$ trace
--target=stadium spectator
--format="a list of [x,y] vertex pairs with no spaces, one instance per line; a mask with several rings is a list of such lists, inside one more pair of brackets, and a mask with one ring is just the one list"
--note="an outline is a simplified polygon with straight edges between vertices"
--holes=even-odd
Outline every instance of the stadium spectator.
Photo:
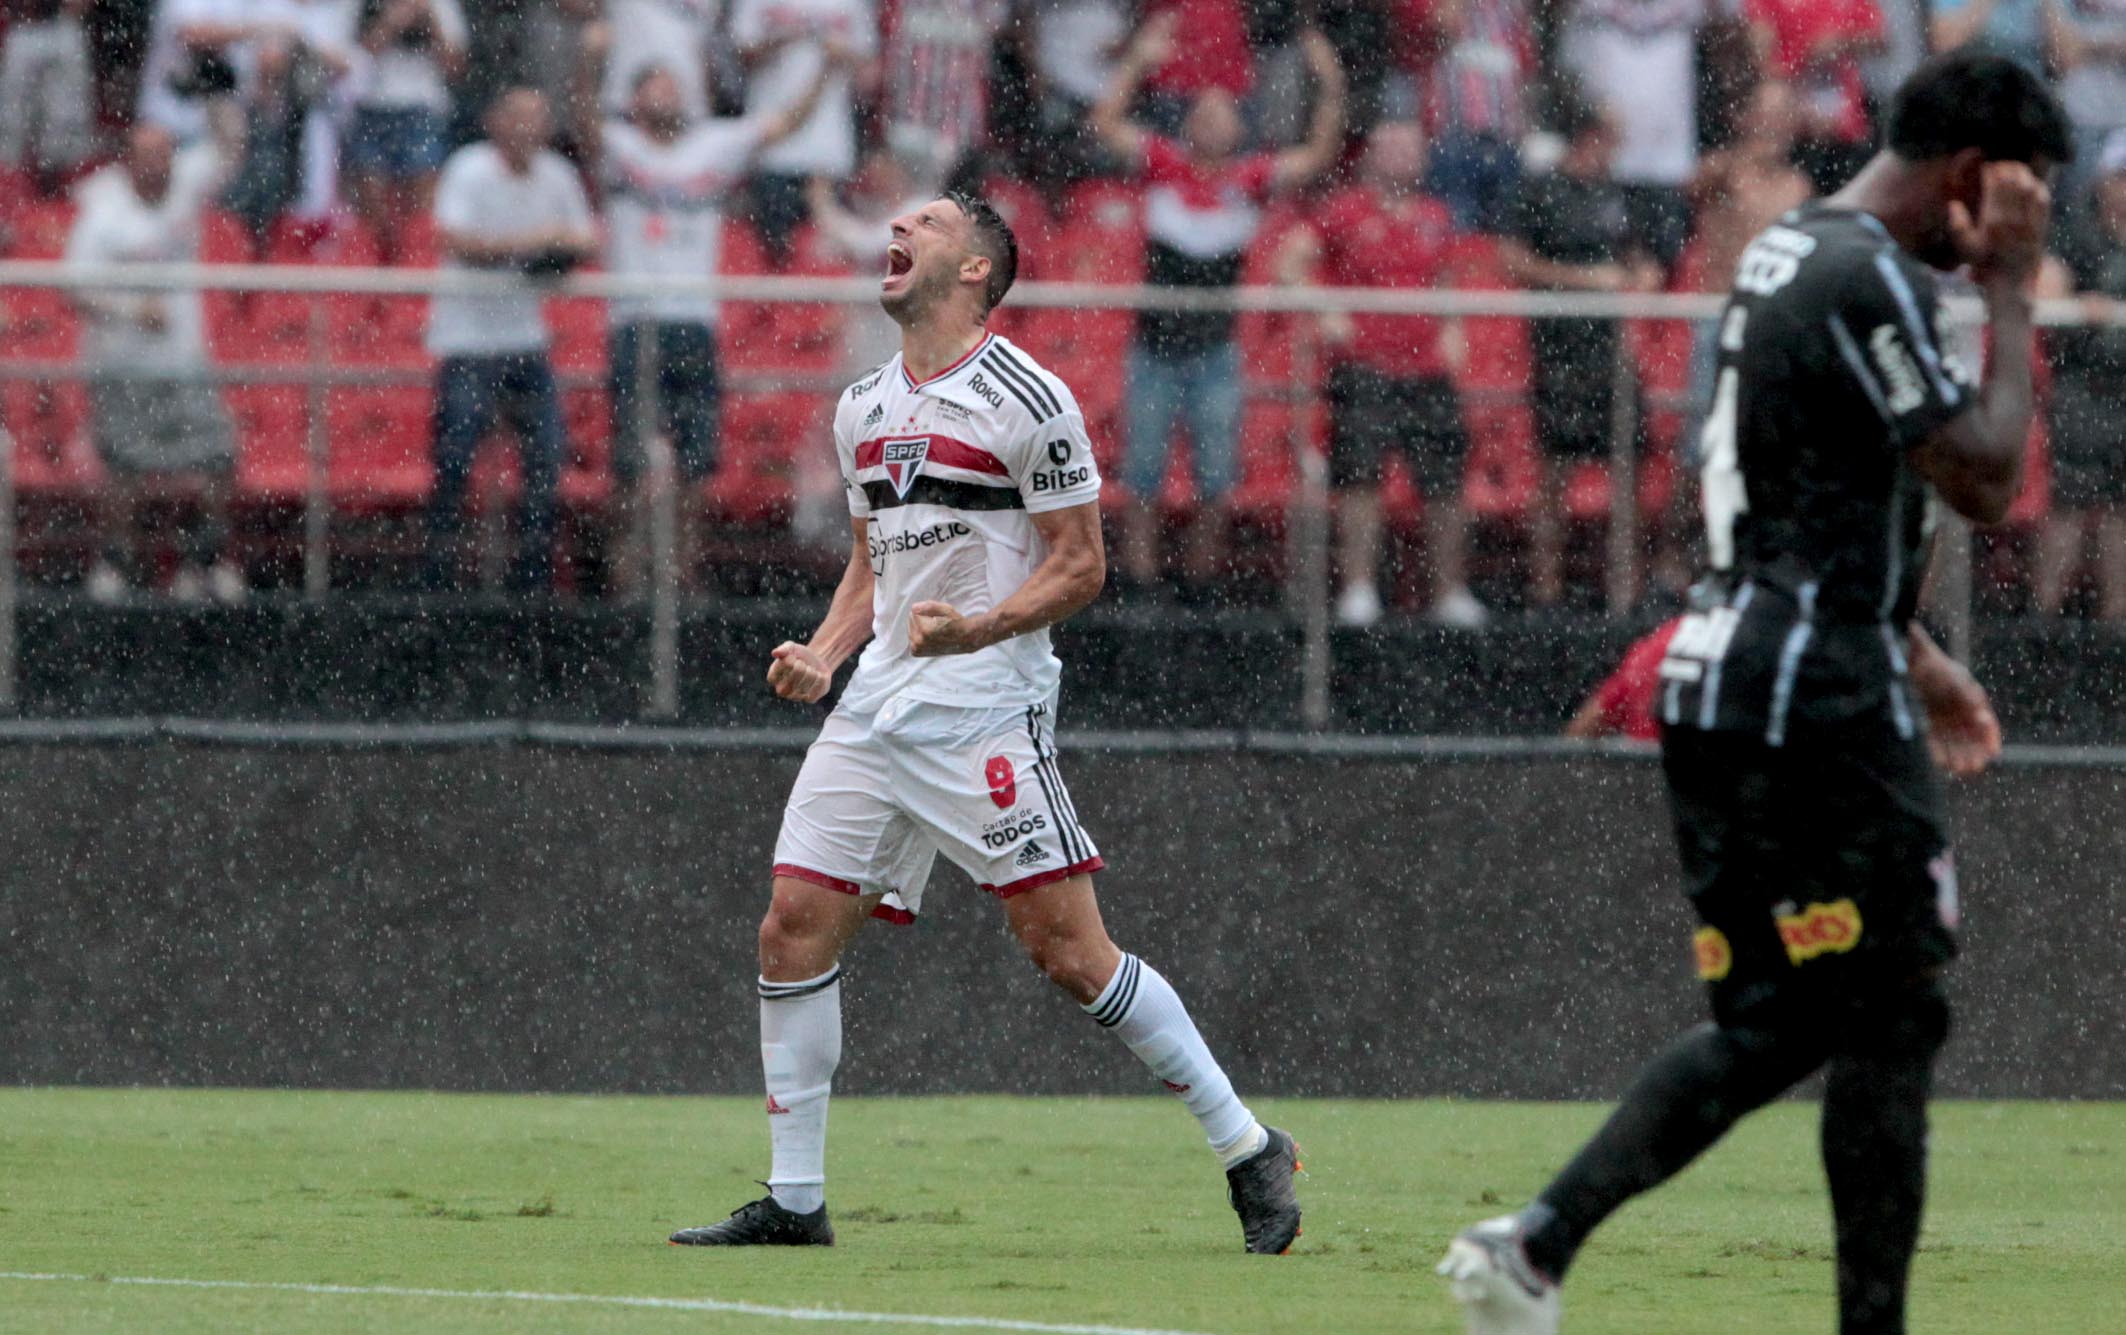
[[1930,32],[1931,0],[1878,0],[1878,8],[1883,18],[1884,40],[1881,51],[1863,62],[1863,73],[1872,107],[1887,107],[1895,91],[1932,49]]
[[736,0],[730,22],[732,39],[749,72],[748,110],[755,114],[770,114],[799,100],[828,60],[827,44],[831,39],[850,50],[856,62],[851,70],[834,74],[810,117],[796,132],[760,155],[752,184],[753,219],[778,266],[788,263],[797,228],[806,220],[808,182],[817,175],[838,183],[852,175],[858,159],[854,103],[855,85],[874,86],[877,76],[878,26],[871,0]]
[[[152,483],[173,477],[193,479],[200,488],[200,511],[169,589],[178,598],[235,601],[245,593],[243,576],[226,552],[228,500],[234,462],[232,425],[210,373],[203,301],[198,292],[79,289],[75,298],[88,322],[82,360],[88,379],[94,442],[108,473],[101,554],[87,577],[87,591],[100,602],[122,598],[137,567],[133,549],[138,507]],[[129,132],[124,158],[87,178],[76,191],[79,209],[65,247],[68,266],[89,274],[111,264],[192,262],[198,259],[201,215],[222,183],[227,157],[212,141],[181,149],[171,130],[144,123]]]
[[678,85],[684,114],[692,122],[710,115],[711,88],[709,76],[711,46],[721,6],[718,0],[604,0],[605,60],[599,87],[601,104],[607,116],[629,115],[639,77],[651,67],[663,68]]
[[[1779,79],[1759,81],[1737,114],[1735,142],[1703,156],[1691,189],[1698,225],[1685,267],[1688,284],[1700,290],[1725,292],[1747,244],[1768,225],[1812,197],[1812,184],[1792,160],[1801,116],[1792,87]],[[1695,524],[1697,449],[1703,411],[1712,399],[1717,358],[1717,320],[1704,320],[1693,325],[1689,400],[1694,417],[1679,441],[1684,476],[1672,490],[1656,559],[1655,582],[1680,591],[1690,580],[1681,553]]]
[[1429,61],[1412,68],[1431,142],[1426,189],[1452,208],[1458,228],[1491,230],[1521,177],[1520,143],[1527,130],[1524,96],[1534,77],[1535,48],[1525,0],[1435,0],[1431,14],[1442,46]]
[[[1499,253],[1510,278],[1521,286],[1548,290],[1616,293],[1649,292],[1662,288],[1662,269],[1634,229],[1626,192],[1609,176],[1616,132],[1601,108],[1569,90],[1559,97],[1556,118],[1567,147],[1555,171],[1525,179],[1510,204]],[[1541,608],[1556,605],[1563,597],[1564,489],[1567,468],[1578,462],[1609,457],[1619,328],[1614,320],[1550,317],[1531,322],[1531,403],[1541,464],[1540,494],[1530,520],[1530,601]]]
[[2049,46],[2053,64],[2059,73],[2059,95],[2075,127],[2077,157],[2062,170],[2057,195],[2068,208],[2066,221],[2073,222],[2095,177],[2095,167],[2114,132],[2126,127],[2126,0],[2055,0]]
[[94,87],[89,45],[83,19],[91,0],[37,0],[22,20],[9,27],[0,61],[0,165],[29,176],[41,193],[51,194],[96,152]]
[[[1383,117],[1386,82],[1397,54],[1396,25],[1407,7],[1406,0],[1316,0],[1312,7],[1312,25],[1327,38],[1344,73],[1346,140],[1361,139]],[[1301,125],[1304,51],[1296,39],[1305,31],[1306,10],[1295,15],[1295,31],[1284,40],[1298,58],[1286,62],[1289,73],[1280,81],[1284,100],[1299,102],[1289,119]],[[1259,76],[1252,103],[1259,117],[1265,90]],[[1292,142],[1296,134],[1278,142]]]
[[385,263],[395,263],[404,255],[403,230],[409,220],[431,211],[438,172],[446,156],[452,103],[450,84],[467,68],[469,29],[458,0],[361,0],[359,42],[368,55],[368,69],[355,104],[346,146],[346,162],[356,209],[369,228]]
[[[803,97],[778,111],[746,118],[697,118],[687,110],[685,85],[669,66],[654,63],[637,69],[629,114],[606,122],[594,117],[577,132],[602,188],[605,217],[605,270],[617,276],[698,279],[717,272],[724,222],[723,205],[761,150],[792,133],[811,113],[829,78],[848,67],[847,49],[830,44],[829,55]],[[682,479],[696,485],[715,471],[719,386],[715,300],[702,295],[675,293],[659,296],[615,298],[609,302],[609,396],[619,491],[617,584],[623,595],[639,592],[645,542],[641,524],[646,455],[639,402],[642,349],[653,342],[658,429],[669,433]],[[681,507],[681,571],[694,570],[699,513],[695,506]],[[595,45],[586,48],[586,58],[595,61],[602,51]]]
[[247,225],[255,251],[262,252],[273,224],[285,215],[322,222],[337,202],[337,151],[343,94],[353,69],[357,47],[352,8],[338,0],[282,0],[252,38],[253,78],[242,99],[243,149],[220,203]]
[[1589,740],[1618,736],[1637,741],[1657,741],[1661,731],[1654,709],[1661,682],[1659,667],[1683,619],[1675,616],[1633,643],[1627,650],[1617,668],[1587,696],[1562,732],[1568,739]]
[[1699,30],[1712,15],[1710,0],[1576,0],[1560,45],[1562,64],[1576,77],[1581,91],[1605,108],[1614,127],[1617,143],[1608,175],[1621,184],[1633,230],[1647,250],[1665,266],[1674,264],[1689,234],[1690,220],[1685,188],[1695,169],[1699,138],[1696,120]]
[[2034,584],[2036,609],[2045,614],[2059,614],[2093,537],[2100,617],[2109,621],[2126,621],[2126,452],[2120,449],[2118,423],[2126,418],[2126,329],[2112,322],[2126,316],[2126,131],[2118,131],[2107,141],[2096,168],[2091,207],[2066,230],[2065,256],[2051,260],[2041,281],[2041,295],[2060,297],[2080,294],[2084,315],[2099,326],[2050,330],[2054,379],[2049,411],[2053,508],[2040,534]]
[[[454,587],[462,503],[475,452],[500,412],[515,432],[523,463],[518,553],[508,580],[517,591],[539,591],[549,585],[556,485],[564,439],[538,289],[528,283],[520,291],[498,296],[438,295],[431,307],[426,346],[439,359],[434,432],[435,478],[429,512],[425,584],[433,590]],[[446,270],[511,270],[531,276],[566,272],[594,253],[598,243],[591,209],[575,169],[547,147],[552,126],[545,98],[534,90],[514,87],[499,95],[485,117],[488,139],[458,150],[444,163],[433,210]]]
[[[602,83],[613,37],[605,20],[605,0],[532,0],[523,7],[517,66],[519,82],[542,93],[560,121],[556,143],[566,145],[573,157],[573,135],[594,116],[625,113],[625,98],[617,111],[601,106]],[[595,70],[586,69],[585,50],[594,47],[604,53]]]
[[1142,73],[1141,86],[1144,96],[1143,116],[1152,127],[1164,133],[1175,133],[1203,93],[1220,90],[1239,105],[1255,87],[1254,58],[1240,0],[1153,0],[1143,8],[1147,23],[1156,23],[1172,34],[1158,61]]
[[899,0],[888,7],[884,39],[884,93],[882,109],[888,146],[905,161],[916,164],[920,175],[940,180],[963,153],[982,145],[988,116],[990,76],[995,40],[1006,18],[1007,0]]
[[1736,140],[1728,146],[1705,155],[1692,187],[1697,217],[1695,275],[1700,289],[1725,291],[1746,244],[1781,215],[1811,198],[1811,182],[1792,161],[1802,113],[1792,86],[1778,79],[1764,79],[1753,89],[1738,118]]
[[1936,52],[1973,44],[2042,72],[2046,63],[2047,28],[2053,22],[2059,0],[1931,0],[1930,36]]
[[301,22],[281,0],[156,0],[139,89],[138,118],[172,131],[181,147],[212,137],[225,145],[242,141],[243,105],[256,86],[261,45],[300,36]]
[[1119,0],[1021,0],[1019,9],[1005,36],[1020,43],[1020,59],[1031,84],[1026,93],[1032,105],[1034,132],[1024,154],[1023,173],[1039,183],[1057,183],[1079,179],[1100,167],[1100,147],[1084,133],[1092,108],[1108,86],[1116,59],[1127,46],[1131,33],[1128,7]]
[[[1310,182],[1334,162],[1342,144],[1342,74],[1326,39],[1312,31],[1304,39],[1319,95],[1305,144],[1273,154],[1240,152],[1243,131],[1236,97],[1223,86],[1211,86],[1191,104],[1179,141],[1147,130],[1126,117],[1144,74],[1169,62],[1178,28],[1176,17],[1163,14],[1141,29],[1091,116],[1102,143],[1146,185],[1147,282],[1154,286],[1201,289],[1232,288],[1261,221],[1261,207],[1272,195]],[[1187,417],[1200,511],[1191,531],[1186,575],[1192,594],[1205,593],[1224,562],[1228,496],[1235,482],[1242,395],[1239,356],[1229,312],[1147,310],[1140,314],[1129,356],[1130,395],[1124,482],[1130,499],[1124,520],[1122,575],[1141,592],[1157,581],[1157,495],[1166,473],[1171,433],[1177,416]]]
[[[1336,313],[1320,319],[1329,362],[1328,395],[1331,411],[1330,473],[1340,519],[1338,619],[1346,625],[1372,626],[1384,612],[1376,581],[1381,536],[1380,481],[1384,456],[1400,450],[1424,498],[1427,560],[1431,571],[1430,616],[1443,624],[1475,629],[1486,621],[1486,611],[1465,585],[1463,475],[1469,440],[1454,379],[1464,351],[1458,324],[1425,317]],[[1450,211],[1418,190],[1426,150],[1422,129],[1415,121],[1391,120],[1378,123],[1368,137],[1358,183],[1331,197],[1312,226],[1295,229],[1281,257],[1281,277],[1358,288],[1425,288],[1439,284],[1454,230]]]
[[1819,194],[1840,188],[1872,154],[1874,138],[1861,61],[1886,49],[1883,16],[1875,0],[1746,0],[1747,13],[1770,74],[1791,84],[1800,98],[1805,124],[1796,152]]

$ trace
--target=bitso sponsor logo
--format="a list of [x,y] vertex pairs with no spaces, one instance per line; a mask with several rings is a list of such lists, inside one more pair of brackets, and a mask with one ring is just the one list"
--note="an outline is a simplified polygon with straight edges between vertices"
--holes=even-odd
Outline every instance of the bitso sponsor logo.
[[1733,961],[1732,950],[1727,938],[1719,929],[1707,926],[1698,928],[1694,936],[1693,947],[1697,974],[1703,981],[1716,982],[1723,980],[1731,970]]
[[1066,466],[1073,455],[1073,444],[1067,439],[1059,439],[1050,442],[1046,448],[1048,456],[1053,464],[1059,468]]
[[1842,898],[1830,903],[1812,903],[1797,911],[1790,905],[1781,906],[1788,911],[1775,913],[1777,928],[1790,962],[1797,967],[1822,955],[1848,953],[1858,945],[1863,928],[1860,912],[1852,899]]
[[1088,464],[1074,468],[1058,469],[1035,473],[1032,479],[1034,493],[1039,494],[1066,491],[1090,481],[1092,467]]

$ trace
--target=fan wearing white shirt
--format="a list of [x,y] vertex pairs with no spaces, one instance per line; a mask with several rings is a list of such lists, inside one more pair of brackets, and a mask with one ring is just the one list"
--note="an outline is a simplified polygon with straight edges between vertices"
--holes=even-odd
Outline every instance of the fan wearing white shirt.
[[872,0],[735,0],[731,21],[731,37],[748,72],[747,104],[759,112],[794,104],[827,60],[828,43],[839,41],[853,53],[852,68],[832,75],[814,110],[790,136],[760,156],[752,186],[753,217],[777,265],[787,264],[796,229],[807,219],[806,184],[815,175],[840,183],[854,172],[858,158],[853,95],[855,86],[874,88],[878,80],[878,24]]
[[[518,555],[508,578],[513,590],[535,593],[549,585],[557,481],[564,439],[539,289],[527,281],[520,290],[497,296],[443,295],[432,301],[426,346],[439,359],[434,438],[435,478],[428,518],[428,550],[424,581],[431,590],[454,587],[456,546],[464,494],[476,450],[500,413],[515,433],[523,460]],[[593,255],[598,243],[589,202],[575,169],[547,147],[552,127],[545,98],[534,89],[508,88],[492,103],[485,121],[489,139],[458,150],[446,163],[438,186],[434,211],[446,270],[492,269],[535,275],[561,273]]]
[[[848,65],[847,49],[836,44],[801,99],[777,111],[741,118],[700,119],[690,110],[686,86],[670,65],[648,64],[635,74],[627,116],[606,121],[587,116],[577,136],[602,188],[606,222],[605,267],[614,276],[702,279],[717,272],[725,201],[763,149],[788,137],[811,113],[829,78]],[[623,596],[639,591],[643,566],[642,482],[646,461],[639,398],[642,348],[653,343],[657,430],[669,433],[683,478],[696,484],[715,470],[719,388],[715,299],[683,291],[650,296],[616,298],[609,303],[609,394],[619,495],[615,583]],[[681,571],[694,570],[699,514],[691,505],[681,509]],[[604,42],[596,39],[585,47],[588,64],[605,54]],[[597,70],[585,69],[585,85],[597,86]]]
[[[98,601],[114,601],[126,594],[138,503],[151,482],[176,476],[195,479],[200,487],[200,520],[191,530],[170,592],[182,598],[214,597],[233,602],[244,594],[243,576],[225,554],[227,500],[234,469],[233,427],[209,372],[201,294],[83,288],[73,297],[87,321],[83,350],[96,448],[108,474],[102,507],[103,549],[86,582],[87,592]],[[79,208],[64,251],[67,266],[91,272],[116,264],[181,263],[197,261],[201,213],[224,181],[226,156],[211,143],[180,150],[173,132],[145,122],[129,132],[124,159],[86,178],[76,190]]]

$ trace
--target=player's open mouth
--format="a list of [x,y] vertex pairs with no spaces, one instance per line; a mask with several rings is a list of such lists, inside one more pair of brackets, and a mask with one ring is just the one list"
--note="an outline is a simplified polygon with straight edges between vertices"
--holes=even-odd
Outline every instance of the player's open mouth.
[[913,267],[913,258],[909,251],[899,243],[895,242],[889,245],[886,253],[887,269],[884,281],[885,285],[891,285],[894,279],[901,277],[908,273]]

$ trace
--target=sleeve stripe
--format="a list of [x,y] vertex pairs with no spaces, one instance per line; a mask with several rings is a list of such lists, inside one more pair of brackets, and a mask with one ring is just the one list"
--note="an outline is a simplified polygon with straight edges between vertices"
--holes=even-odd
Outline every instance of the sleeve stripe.
[[1948,405],[1959,404],[1963,395],[1960,388],[1948,379],[1941,369],[1941,358],[1919,309],[1915,293],[1887,251],[1877,253],[1876,264],[1899,307],[1925,369],[1937,392]]
[[1020,380],[1046,407],[1046,416],[1052,416],[1061,414],[1061,405],[1051,390],[1041,382],[1041,377],[1000,346],[992,348],[991,359],[1001,374],[1008,369],[1016,373]]
[[1827,321],[1830,333],[1840,353],[1885,424],[1893,424],[1894,420],[1881,385],[1866,361],[1856,341],[1840,317],[1833,315]]
[[1000,384],[1027,409],[1037,425],[1046,422],[1050,415],[1040,405],[1010,374],[994,361],[986,358],[979,364],[997,377]]

